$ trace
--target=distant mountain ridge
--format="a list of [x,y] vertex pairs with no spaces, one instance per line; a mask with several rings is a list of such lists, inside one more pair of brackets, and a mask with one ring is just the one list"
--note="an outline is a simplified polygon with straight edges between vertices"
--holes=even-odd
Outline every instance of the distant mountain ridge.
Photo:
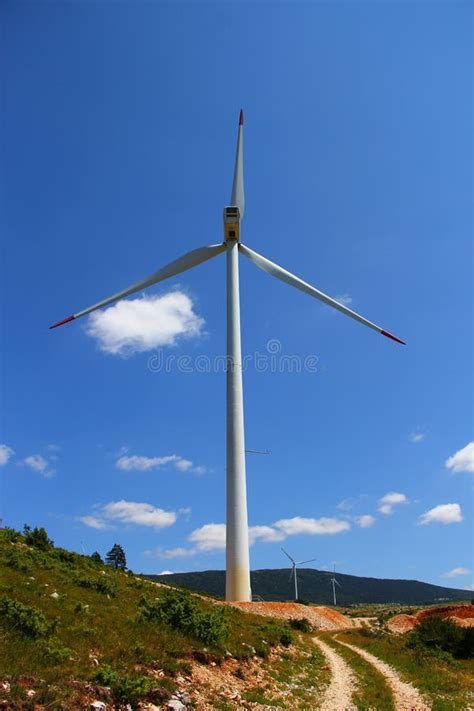
[[[337,603],[343,605],[377,603],[426,604],[458,600],[468,600],[474,597],[474,592],[463,589],[448,588],[414,580],[382,579],[356,576],[336,573],[336,577],[342,587],[337,589]],[[225,571],[203,571],[162,575],[148,575],[144,577],[168,584],[183,586],[193,591],[205,593],[218,597],[223,597],[225,588]],[[293,583],[289,583],[289,568],[256,570],[251,572],[252,593],[261,597],[267,601],[293,600]],[[332,603],[332,592],[329,581],[332,572],[301,568],[298,572],[298,585],[300,597],[310,602],[326,605]]]

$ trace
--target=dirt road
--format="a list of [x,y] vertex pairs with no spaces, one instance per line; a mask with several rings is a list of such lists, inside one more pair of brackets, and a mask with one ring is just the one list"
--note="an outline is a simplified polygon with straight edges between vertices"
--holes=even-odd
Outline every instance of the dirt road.
[[324,694],[324,697],[320,707],[320,711],[356,711],[356,707],[352,701],[352,695],[356,688],[356,677],[350,667],[340,655],[327,644],[320,639],[314,638],[313,640],[324,655],[330,667],[331,673],[331,681]]
[[404,682],[393,668],[372,654],[356,646],[337,640],[338,643],[343,645],[358,654],[384,676],[385,681],[392,691],[396,711],[429,711],[430,706],[415,687],[409,683]]

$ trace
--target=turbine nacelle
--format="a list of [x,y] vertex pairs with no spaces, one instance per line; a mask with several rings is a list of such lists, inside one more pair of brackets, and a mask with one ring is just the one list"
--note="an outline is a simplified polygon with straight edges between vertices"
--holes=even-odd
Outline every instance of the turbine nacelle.
[[240,210],[238,206],[228,206],[223,209],[224,232],[224,241],[227,242],[233,240],[240,241]]

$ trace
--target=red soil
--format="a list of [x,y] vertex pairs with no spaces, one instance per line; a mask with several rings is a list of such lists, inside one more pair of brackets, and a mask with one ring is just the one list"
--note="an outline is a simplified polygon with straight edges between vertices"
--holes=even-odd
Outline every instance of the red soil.
[[390,619],[387,623],[387,625],[391,632],[398,634],[403,634],[410,631],[415,627],[417,623],[417,619],[414,615],[400,614]]
[[228,603],[242,610],[265,616],[276,617],[286,619],[297,619],[306,618],[316,630],[328,630],[347,629],[355,627],[354,622],[337,611],[325,607],[307,606],[296,603],[282,602],[245,602],[241,603]]
[[395,634],[402,634],[410,631],[425,618],[433,616],[451,620],[457,624],[464,627],[469,627],[474,626],[474,605],[464,605],[458,606],[452,605],[438,608],[429,608],[420,611],[415,615],[400,614],[390,619],[387,623],[388,628]]

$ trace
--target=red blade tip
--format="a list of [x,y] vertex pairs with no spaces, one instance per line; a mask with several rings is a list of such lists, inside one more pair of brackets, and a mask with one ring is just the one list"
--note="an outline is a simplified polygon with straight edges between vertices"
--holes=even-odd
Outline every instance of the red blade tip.
[[56,323],[49,327],[50,329],[54,329],[75,319],[75,317],[76,316],[72,315]]
[[243,125],[244,121],[243,111],[241,108],[240,112],[239,123],[240,126]]
[[383,335],[401,344],[406,345],[406,343],[402,340],[397,337],[386,331],[382,330],[381,333]]

